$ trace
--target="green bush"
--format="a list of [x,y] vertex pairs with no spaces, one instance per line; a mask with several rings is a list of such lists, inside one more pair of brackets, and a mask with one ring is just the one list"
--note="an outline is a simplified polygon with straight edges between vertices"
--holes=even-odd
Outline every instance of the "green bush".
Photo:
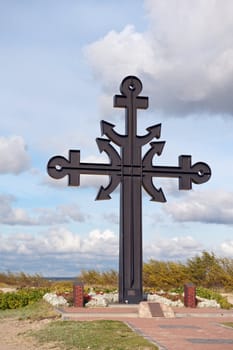
[[53,292],[58,294],[67,293],[65,292],[69,293],[73,291],[73,281],[57,281],[52,283],[50,288],[51,292]]
[[145,288],[153,288],[158,290],[161,289],[167,291],[173,288],[179,287],[181,283],[183,284],[187,282],[188,276],[187,269],[185,265],[177,262],[165,261],[159,261],[151,259],[148,263],[144,263],[143,268],[143,283]]
[[181,287],[173,288],[169,291],[172,293],[183,294],[184,292],[184,287],[183,286],[179,286]]
[[0,293],[0,309],[4,310],[8,309],[7,295],[4,293]]
[[48,292],[48,291],[47,287],[46,289],[42,288],[44,289],[23,289],[16,292],[14,292],[0,293],[0,309],[4,310],[9,309],[15,309],[21,307],[23,307],[29,304],[31,304],[41,299],[46,292]]
[[227,299],[220,294],[209,289],[201,287],[197,287],[196,289],[196,293],[199,297],[211,300],[215,300],[220,304],[221,308],[226,309],[231,309],[233,305],[228,302]]

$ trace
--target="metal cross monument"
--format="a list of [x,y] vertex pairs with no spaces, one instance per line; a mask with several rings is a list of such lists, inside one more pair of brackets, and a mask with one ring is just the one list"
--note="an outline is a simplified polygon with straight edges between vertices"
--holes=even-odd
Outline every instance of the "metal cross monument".
[[[88,174],[109,175],[109,184],[105,187],[101,186],[96,198],[98,200],[111,199],[110,195],[120,183],[120,239],[119,262],[119,303],[138,303],[143,300],[142,281],[142,186],[151,197],[151,201],[165,202],[166,199],[161,188],[157,189],[153,183],[153,177],[179,178],[179,189],[188,190],[192,188],[192,183],[199,184],[208,181],[211,175],[211,169],[206,163],[199,162],[192,165],[190,155],[183,155],[179,156],[178,166],[163,166],[153,165],[153,155],[161,156],[165,141],[150,141],[160,138],[161,124],[157,124],[147,128],[147,133],[143,136],[137,136],[137,109],[148,109],[148,97],[138,96],[142,90],[142,82],[136,76],[128,76],[122,82],[120,88],[121,95],[114,95],[114,107],[125,108],[126,112],[125,129],[125,134],[121,135],[114,130],[115,125],[101,120],[101,129],[106,138],[97,138],[96,141],[100,152],[106,151],[110,162],[106,164],[86,163],[80,162],[80,150],[70,150],[68,159],[61,156],[56,156],[50,159],[47,166],[48,175],[56,179],[60,179],[68,175],[68,186],[80,186],[80,174]],[[150,148],[142,158],[142,147],[150,142]],[[114,148],[111,142],[120,147],[121,154]]]

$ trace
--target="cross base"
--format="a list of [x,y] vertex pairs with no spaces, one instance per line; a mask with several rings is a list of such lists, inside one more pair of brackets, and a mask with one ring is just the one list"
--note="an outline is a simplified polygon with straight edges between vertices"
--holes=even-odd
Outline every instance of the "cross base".
[[130,304],[139,304],[142,300],[143,302],[143,294],[141,290],[142,289],[125,288],[122,294],[122,296],[120,292],[119,299],[119,303]]

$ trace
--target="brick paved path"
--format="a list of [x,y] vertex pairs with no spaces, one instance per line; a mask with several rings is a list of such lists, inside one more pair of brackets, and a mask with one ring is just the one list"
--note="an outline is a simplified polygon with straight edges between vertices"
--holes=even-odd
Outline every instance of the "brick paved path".
[[62,318],[65,319],[88,320],[106,319],[119,320],[127,323],[134,330],[156,344],[160,350],[233,350],[233,329],[222,325],[225,322],[233,322],[233,310],[205,309],[199,309],[179,308],[173,309],[175,313],[176,317],[172,318],[155,317],[151,318],[138,318],[138,308],[134,306],[129,306],[125,311],[124,308],[100,308],[96,309],[74,308],[63,309]]
[[233,349],[233,328],[228,328],[221,325],[222,322],[233,322],[233,318],[231,317],[218,318],[208,317],[188,317],[183,318],[175,318],[171,319],[157,318],[143,319],[137,318],[128,320],[127,323],[135,330],[150,340],[154,341],[158,345],[161,350],[228,350]]

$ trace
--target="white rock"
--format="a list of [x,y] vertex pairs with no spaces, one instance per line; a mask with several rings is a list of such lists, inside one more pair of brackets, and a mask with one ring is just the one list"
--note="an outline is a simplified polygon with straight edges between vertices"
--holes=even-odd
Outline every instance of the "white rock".
[[180,300],[174,301],[168,299],[164,297],[160,296],[156,294],[148,294],[147,297],[147,301],[152,301],[164,304],[169,306],[178,307],[183,307],[184,305]]
[[[102,299],[105,299],[105,303],[110,304],[118,303],[119,301],[119,296],[118,292],[109,293],[99,294],[93,293],[93,291],[87,294],[91,297],[91,300],[95,300],[94,302],[89,305],[100,303],[104,303],[102,301]],[[86,306],[88,306],[91,301],[87,303]]]
[[[98,294],[96,294],[92,292],[91,295],[92,299],[86,304],[86,307],[106,307],[110,304],[119,302],[119,295],[116,291],[116,293],[106,293],[102,295]],[[145,295],[145,300],[150,301],[157,302],[168,306],[175,307],[184,307],[184,303],[181,302],[181,300],[173,301],[162,296],[155,294],[149,294]],[[196,296],[196,297],[198,301],[197,307],[200,308],[220,308],[220,305],[214,300],[210,300],[206,299]],[[173,296],[177,293],[172,293]]]
[[87,303],[86,304],[85,306],[88,307],[107,307],[109,303],[107,299],[106,299],[104,295],[94,295],[91,300]]
[[116,291],[116,293],[107,293],[103,294],[103,297],[107,300],[109,304],[118,303],[119,301],[119,295]]
[[220,304],[217,303],[216,300],[207,300],[206,298],[206,300],[199,302],[197,306],[199,308],[220,308]]
[[68,306],[68,302],[66,300],[63,296],[58,296],[54,293],[46,293],[43,297],[44,300],[46,301],[50,304],[54,306]]
[[207,299],[197,296],[196,297],[196,298],[198,301],[197,307],[200,308],[219,308],[221,307],[220,304],[218,304],[216,300],[211,300]]

